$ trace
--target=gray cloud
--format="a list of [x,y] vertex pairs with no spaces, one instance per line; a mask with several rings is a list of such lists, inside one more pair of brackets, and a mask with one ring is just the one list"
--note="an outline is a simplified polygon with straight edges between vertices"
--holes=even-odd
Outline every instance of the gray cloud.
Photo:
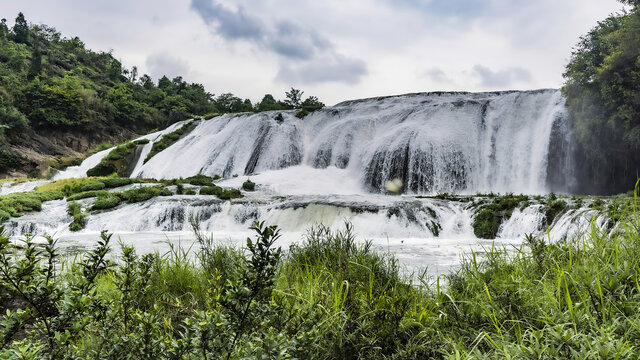
[[515,82],[530,82],[532,79],[531,73],[527,70],[519,67],[512,67],[498,71],[494,71],[482,65],[475,65],[473,68],[472,73],[480,78],[480,85],[486,87],[495,88],[511,86]]
[[312,58],[318,52],[331,50],[332,44],[325,38],[315,32],[305,29],[294,23],[287,21],[281,21],[276,24],[276,32],[268,38],[269,43],[268,46],[275,52],[282,56],[289,58],[306,59]]
[[446,74],[442,69],[435,67],[434,68],[427,70],[424,75],[428,77],[432,80],[439,83],[451,83],[452,81]]
[[243,7],[238,7],[237,11],[231,11],[214,1],[208,0],[191,0],[191,8],[195,10],[208,25],[215,27],[216,32],[226,39],[235,40],[239,39],[256,40],[261,40],[265,35],[265,28],[260,20],[246,13]]
[[340,82],[350,84],[355,84],[359,82],[361,77],[367,74],[367,67],[365,62],[358,59],[348,58],[341,55],[335,55],[331,58],[320,58],[309,61],[297,63],[292,65],[289,64],[281,66],[276,79],[282,82],[296,84],[301,83],[310,84],[330,82]]
[[274,21],[269,25],[260,19],[248,13],[241,6],[234,10],[230,10],[213,0],[191,0],[191,8],[197,12],[207,25],[211,27],[212,31],[226,40],[234,41],[239,40],[245,40],[261,48],[274,53],[280,57],[281,63],[276,79],[285,82],[307,83],[340,82],[351,84],[358,83],[361,77],[367,73],[366,65],[363,60],[349,58],[337,52],[330,40],[312,29],[306,28],[290,21]]
[[149,75],[156,79],[165,75],[170,78],[177,76],[183,76],[189,72],[189,65],[182,59],[174,57],[167,53],[157,53],[148,56],[146,60],[146,65],[149,71]]

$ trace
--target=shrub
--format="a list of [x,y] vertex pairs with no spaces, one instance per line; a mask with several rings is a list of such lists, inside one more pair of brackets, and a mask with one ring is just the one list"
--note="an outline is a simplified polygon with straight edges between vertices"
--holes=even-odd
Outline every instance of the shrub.
[[171,191],[159,186],[149,186],[145,187],[141,187],[127,190],[123,192],[115,194],[122,200],[131,203],[135,203],[145,201],[157,196],[170,196],[174,194]]
[[86,224],[86,214],[82,210],[80,204],[76,202],[70,202],[67,207],[67,211],[68,215],[72,216],[73,220],[69,226],[69,229],[74,232],[82,230]]
[[183,183],[186,183],[197,186],[211,186],[213,185],[213,181],[211,177],[201,174],[199,174],[194,176],[188,177],[182,180]]
[[528,196],[520,195],[507,194],[503,196],[498,196],[490,194],[490,201],[479,206],[476,212],[473,222],[474,233],[477,238],[493,239],[497,236],[500,226],[504,220],[508,220],[511,216],[514,209],[519,206],[525,206],[529,201]]
[[74,201],[82,199],[94,197],[106,196],[110,193],[109,192],[105,190],[96,190],[92,191],[86,191],[67,196],[67,201]]
[[122,177],[107,177],[109,178],[104,178],[100,180],[100,181],[104,183],[106,188],[114,188],[122,186],[129,185],[136,182],[136,180],[130,178]]
[[217,195],[220,199],[225,200],[227,200],[237,198],[241,198],[242,196],[240,190],[236,189],[226,189],[225,187],[219,195]]
[[117,173],[117,169],[115,165],[111,163],[104,162],[100,162],[99,164],[92,168],[87,171],[87,176],[90,177],[108,176]]
[[555,219],[558,215],[562,213],[568,208],[567,203],[563,200],[552,200],[546,204],[545,209],[545,221],[548,226],[552,225]]
[[217,186],[213,185],[215,186],[211,186],[203,187],[199,190],[199,194],[202,195],[216,195],[216,196],[220,195],[223,191],[223,189],[221,187]]
[[248,191],[255,191],[255,183],[253,182],[248,179],[248,180],[243,183],[242,186],[243,190]]
[[61,199],[65,196],[59,191],[48,191],[39,193],[31,191],[33,192],[26,192],[16,193],[0,196],[0,210],[14,217],[21,216],[24,212],[39,211],[42,209],[42,202]]
[[92,191],[101,190],[105,188],[106,187],[104,182],[96,180],[86,184],[81,187],[80,191],[84,192],[88,191]]
[[1,223],[9,219],[12,216],[9,213],[3,210],[0,210],[0,223]]
[[106,196],[98,197],[92,206],[91,210],[97,210],[110,209],[115,207],[120,204],[121,201],[119,197],[115,195],[108,195],[110,196]]

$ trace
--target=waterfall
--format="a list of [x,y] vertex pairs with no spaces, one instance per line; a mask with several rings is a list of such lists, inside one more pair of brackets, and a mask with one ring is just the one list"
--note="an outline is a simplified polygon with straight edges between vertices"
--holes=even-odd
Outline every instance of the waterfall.
[[[426,194],[441,192],[459,192],[463,193],[490,192],[544,193],[551,190],[567,192],[565,177],[571,174],[572,165],[568,157],[570,142],[568,120],[563,98],[559,90],[484,93],[425,93],[345,102],[317,111],[302,119],[295,118],[295,111],[230,114],[200,122],[189,134],[145,163],[139,162],[131,176],[149,178],[171,178],[186,177],[201,173],[212,176],[216,174],[228,178],[234,175],[252,175],[299,165],[320,169],[335,168],[347,170],[341,174],[344,180],[357,179],[364,190],[371,192],[384,192],[385,181],[402,178],[407,193]],[[549,149],[553,147],[562,154],[550,156]],[[275,120],[281,112],[284,121]]]

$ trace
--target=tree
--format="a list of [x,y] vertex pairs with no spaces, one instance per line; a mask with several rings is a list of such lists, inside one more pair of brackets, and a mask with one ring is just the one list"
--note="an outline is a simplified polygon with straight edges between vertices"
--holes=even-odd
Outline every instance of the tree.
[[293,108],[300,108],[302,99],[303,91],[296,89],[292,87],[290,91],[285,93],[286,97],[285,103]]
[[[586,35],[582,37],[573,54],[564,74],[566,82],[562,90],[567,100],[567,106],[573,122],[573,131],[581,146],[586,157],[583,169],[590,169],[588,174],[579,174],[595,182],[599,182],[604,190],[619,191],[633,187],[637,173],[640,169],[640,64],[637,60],[640,56],[640,13],[636,7],[632,12],[612,16],[602,21]],[[622,1],[628,4],[637,2]]]
[[29,27],[25,18],[21,11],[16,18],[15,23],[13,27],[13,38],[15,42],[27,44],[29,43]]
[[242,100],[231,93],[225,93],[220,95],[216,99],[216,105],[219,110],[224,113],[229,113],[240,112],[243,108],[243,104]]
[[316,96],[310,96],[301,103],[301,107],[306,110],[308,111],[312,111],[323,108],[325,106],[324,103],[320,102]]
[[6,38],[9,34],[9,30],[7,24],[7,20],[4,18],[3,17],[0,21],[0,38]]

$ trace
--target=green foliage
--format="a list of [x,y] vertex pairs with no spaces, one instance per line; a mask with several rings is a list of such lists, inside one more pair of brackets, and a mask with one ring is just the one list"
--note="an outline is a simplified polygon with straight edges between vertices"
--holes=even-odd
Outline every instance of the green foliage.
[[91,210],[99,210],[110,209],[115,207],[120,204],[121,201],[119,197],[115,195],[111,194],[104,196],[99,196],[94,203],[91,208]]
[[151,150],[143,162],[145,163],[158,153],[162,151],[172,145],[179,140],[182,136],[186,134],[194,128],[195,124],[192,122],[187,122],[181,127],[170,133],[163,135],[161,139],[153,143]]
[[2,171],[16,167],[22,163],[21,159],[17,156],[8,150],[7,149],[4,149],[0,150],[0,171]]
[[556,199],[558,200],[552,200],[547,202],[544,209],[545,213],[545,221],[547,226],[551,226],[556,217],[560,214],[567,210],[568,207],[566,202],[563,200]]
[[21,11],[16,18],[15,23],[12,30],[13,34],[13,40],[18,43],[22,43],[27,44],[29,43],[29,27],[24,16]]
[[508,194],[503,196],[495,196],[488,202],[480,206],[477,210],[473,222],[474,233],[476,237],[486,239],[494,239],[497,235],[500,226],[504,220],[507,220],[511,217],[513,210],[521,204],[530,201],[527,195],[518,195]]
[[[614,191],[631,188],[636,179],[636,170],[640,168],[640,100],[640,64],[637,60],[640,55],[640,38],[638,34],[640,27],[640,13],[637,7],[632,12],[613,15],[602,21],[586,35],[581,38],[573,54],[564,74],[566,81],[563,92],[566,97],[568,109],[573,121],[573,131],[586,153],[588,161],[583,168],[592,171],[583,175],[599,179],[602,187],[613,188],[612,182],[623,182]],[[610,179],[606,174],[612,174]]]
[[73,220],[69,226],[69,229],[74,232],[82,230],[86,224],[86,218],[87,214],[83,212],[80,204],[74,201],[68,203],[67,210],[67,214],[71,216]]
[[88,191],[92,191],[101,190],[105,188],[106,187],[104,182],[96,180],[85,184],[81,187],[80,191],[84,192]]
[[69,196],[67,196],[67,201],[74,201],[87,198],[95,197],[99,197],[105,196],[109,194],[109,192],[105,190],[94,190],[90,191],[85,191],[73,194]]
[[242,196],[241,192],[237,189],[228,188],[224,188],[214,185],[212,186],[202,187],[199,192],[200,195],[214,195],[223,200],[228,200],[236,198],[241,198]]
[[197,186],[212,186],[213,184],[213,179],[210,177],[202,174],[198,174],[193,176],[184,179],[179,182],[181,182]]
[[[94,196],[92,191],[101,190],[107,188],[114,188],[130,184],[140,182],[136,179],[111,177],[107,178],[93,177],[87,178],[75,178],[59,180],[48,183],[34,189],[38,192],[57,191],[64,193],[65,196],[72,196],[75,194],[87,192],[87,194],[77,196],[85,196],[76,198],[76,200],[81,198]],[[94,194],[100,194],[99,191]]]
[[0,217],[3,221],[8,219],[7,214],[12,217],[17,217],[26,212],[39,211],[42,209],[42,203],[47,201],[63,199],[64,195],[61,191],[44,191],[42,192],[26,192],[16,193],[0,196],[0,210],[2,213]]
[[255,191],[255,183],[253,182],[249,179],[242,184],[242,189],[246,191]]
[[202,187],[199,191],[199,195],[216,195],[216,196],[220,195],[223,191],[222,187],[217,186],[213,185],[215,186],[210,186]]
[[170,196],[174,194],[169,190],[160,186],[142,186],[136,188],[130,189],[116,194],[121,200],[130,203],[134,203],[146,201],[154,197],[159,196]]
[[0,358],[29,354],[30,358],[233,359],[251,358],[344,359],[395,359],[508,358],[512,359],[601,358],[638,359],[639,351],[636,345],[640,324],[637,308],[640,273],[640,235],[636,217],[629,216],[620,230],[605,236],[594,228],[575,242],[550,242],[528,235],[522,248],[489,248],[465,258],[458,269],[431,282],[420,276],[404,276],[392,255],[378,253],[370,243],[356,240],[350,225],[340,232],[321,226],[310,229],[305,240],[292,246],[285,256],[275,247],[279,232],[275,226],[254,223],[255,239],[248,239],[245,250],[218,246],[213,237],[201,234],[197,219],[191,220],[199,246],[196,254],[174,247],[168,254],[137,255],[132,247],[122,245],[118,262],[107,262],[110,235],[103,233],[96,249],[72,263],[59,267],[55,241],[49,237],[43,248],[36,246],[28,235],[20,249],[11,248],[8,236],[0,229],[0,288],[6,296],[0,299]]
[[135,183],[137,180],[129,178],[113,177],[109,177],[107,178],[103,178],[99,180],[104,184],[106,188],[115,188]]
[[135,150],[138,144],[134,142],[128,142],[116,147],[95,166],[87,171],[87,176],[94,177],[109,176],[115,174],[122,177],[129,175],[125,173],[129,165],[134,159]]
[[99,164],[92,168],[87,171],[87,176],[92,177],[109,176],[117,173],[117,169],[115,165],[112,163],[106,162],[102,162],[102,160]]

